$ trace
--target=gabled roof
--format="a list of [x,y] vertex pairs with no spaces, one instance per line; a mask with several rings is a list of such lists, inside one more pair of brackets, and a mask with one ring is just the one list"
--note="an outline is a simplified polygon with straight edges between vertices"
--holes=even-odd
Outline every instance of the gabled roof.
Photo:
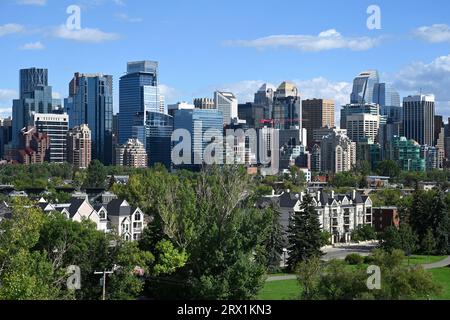
[[115,199],[108,203],[107,207],[108,215],[111,216],[130,216],[137,209],[133,209],[125,200],[119,199]]
[[299,199],[298,195],[291,193],[283,193],[279,198],[279,204],[281,208],[292,208],[296,205],[299,200]]
[[72,218],[83,204],[86,200],[84,199],[72,199],[70,203],[70,205],[68,209],[69,215],[70,213],[70,218]]

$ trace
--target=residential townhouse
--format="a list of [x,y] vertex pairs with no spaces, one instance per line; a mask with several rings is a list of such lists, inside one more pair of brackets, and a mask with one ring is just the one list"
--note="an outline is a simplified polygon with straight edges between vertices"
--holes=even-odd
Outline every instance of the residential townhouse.
[[[372,225],[372,202],[369,196],[365,196],[354,190],[348,194],[337,194],[333,191],[329,192],[319,191],[310,194],[313,198],[313,202],[319,217],[322,230],[327,231],[331,234],[331,243],[347,243],[351,241],[351,232],[361,226],[366,225]],[[262,206],[267,205],[271,203],[280,214],[280,222],[284,229],[287,230],[292,220],[293,215],[301,210],[300,208],[305,194],[295,194],[288,191],[278,195],[265,196],[257,205]]]

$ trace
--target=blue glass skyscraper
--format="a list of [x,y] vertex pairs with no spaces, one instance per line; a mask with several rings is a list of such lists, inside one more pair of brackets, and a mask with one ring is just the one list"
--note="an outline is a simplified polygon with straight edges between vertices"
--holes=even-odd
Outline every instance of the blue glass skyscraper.
[[69,116],[69,127],[72,128],[86,123],[91,131],[92,143],[92,159],[97,159],[107,165],[112,164],[113,151],[112,147],[113,115],[113,81],[112,76],[99,74],[84,74],[76,73],[73,79],[70,83],[69,92],[69,97],[65,101],[65,108]]
[[378,71],[374,70],[362,72],[354,79],[353,84],[353,89],[351,95],[351,104],[368,104],[375,103],[374,98],[374,91],[375,85],[379,83],[379,76]]
[[20,98],[13,100],[13,108],[12,112],[13,116],[12,131],[12,148],[17,149],[22,148],[22,144],[20,132],[25,127],[33,125],[33,115],[36,113],[51,113],[61,106],[61,100],[52,98],[52,87],[48,85],[48,69],[32,68],[20,70]]
[[403,114],[402,113],[402,108],[399,94],[390,84],[382,83],[377,83],[374,88],[374,102],[380,105],[380,114],[386,116],[388,121],[393,123],[402,121]]
[[152,61],[138,61],[127,63],[127,74],[121,77],[119,87],[120,94],[119,109],[119,144],[125,143],[128,139],[133,138],[133,128],[142,126],[142,129],[134,128],[134,130],[143,132],[143,128],[146,122],[146,116],[148,112],[160,112],[160,99],[158,89],[158,62]]
[[169,169],[171,165],[171,137],[173,130],[173,117],[164,113],[154,112],[148,112],[147,115],[145,130],[146,138],[146,146],[148,157],[148,162],[149,166],[153,166],[158,163],[163,165]]
[[205,149],[209,143],[204,137],[206,132],[211,129],[216,130],[223,134],[223,113],[215,109],[183,109],[175,111],[174,122],[174,130],[181,129],[185,129],[190,133],[191,141],[191,165],[181,166],[191,169],[198,169],[201,167],[201,163],[195,163],[198,158],[202,163],[204,159],[203,157]]

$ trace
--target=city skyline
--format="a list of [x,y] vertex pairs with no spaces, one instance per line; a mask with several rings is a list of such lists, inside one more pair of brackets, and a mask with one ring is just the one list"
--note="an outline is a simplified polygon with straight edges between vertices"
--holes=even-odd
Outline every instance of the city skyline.
[[[349,101],[353,78],[363,70],[379,69],[381,81],[393,84],[403,97],[421,92],[436,94],[436,113],[449,117],[450,95],[447,89],[450,84],[450,58],[448,47],[450,40],[450,23],[445,15],[450,5],[446,2],[418,3],[377,1],[381,11],[381,30],[371,30],[366,27],[367,9],[372,3],[365,1],[349,1],[344,4],[321,1],[317,3],[297,2],[286,2],[286,10],[276,18],[266,6],[251,0],[245,3],[196,1],[188,4],[178,1],[150,4],[136,1],[100,0],[94,1],[25,1],[11,0],[0,3],[0,38],[4,59],[0,62],[4,75],[0,81],[0,116],[9,116],[13,98],[18,98],[18,69],[33,67],[49,69],[49,83],[58,97],[68,97],[67,86],[74,72],[112,74],[114,81],[114,112],[118,111],[119,78],[126,72],[126,62],[146,59],[158,61],[160,66],[160,87],[167,104],[183,101],[191,102],[194,97],[212,97],[215,90],[234,92],[241,104],[253,100],[254,94],[265,81],[276,86],[284,80],[292,81],[298,86],[301,99],[320,98],[335,100],[337,109]],[[65,11],[72,3],[81,7],[81,31],[61,30],[69,15]],[[234,18],[227,23],[216,23],[217,19],[225,22],[228,15]],[[303,20],[301,12],[307,12],[311,19]]]

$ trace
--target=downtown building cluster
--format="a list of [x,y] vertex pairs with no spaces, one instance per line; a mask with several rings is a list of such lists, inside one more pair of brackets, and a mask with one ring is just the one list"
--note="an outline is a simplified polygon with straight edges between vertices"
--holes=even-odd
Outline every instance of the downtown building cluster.
[[[63,100],[53,98],[47,69],[32,68],[20,70],[20,97],[13,101],[12,118],[0,120],[0,152],[4,162],[29,164],[47,162],[58,163],[68,162],[79,168],[86,168],[94,158],[106,165],[145,167],[159,163],[170,169],[181,167],[196,170],[206,162],[205,152],[212,143],[218,144],[217,136],[208,136],[211,130],[225,137],[228,130],[245,132],[252,128],[257,134],[257,148],[252,148],[248,136],[223,139],[223,158],[246,166],[251,173],[268,164],[260,150],[264,145],[264,152],[277,156],[277,172],[283,172],[296,164],[311,180],[311,172],[334,173],[349,171],[361,162],[368,162],[373,170],[381,160],[394,160],[402,170],[420,171],[444,168],[450,153],[450,126],[444,126],[442,116],[435,115],[435,100],[433,95],[418,95],[405,97],[402,104],[400,95],[390,84],[380,82],[378,71],[361,72],[354,80],[349,104],[342,106],[339,129],[335,123],[335,101],[322,98],[302,100],[301,89],[286,80],[276,88],[264,83],[255,94],[253,102],[240,103],[232,92],[215,91],[212,97],[197,97],[192,103],[183,102],[167,105],[160,89],[158,61],[137,61],[128,63],[126,72],[119,80],[119,113],[113,114],[113,76],[99,73],[93,74],[75,73],[69,84],[69,95]],[[184,150],[192,160],[174,164],[173,155],[176,144],[172,136],[179,129],[190,134],[190,148]]]

